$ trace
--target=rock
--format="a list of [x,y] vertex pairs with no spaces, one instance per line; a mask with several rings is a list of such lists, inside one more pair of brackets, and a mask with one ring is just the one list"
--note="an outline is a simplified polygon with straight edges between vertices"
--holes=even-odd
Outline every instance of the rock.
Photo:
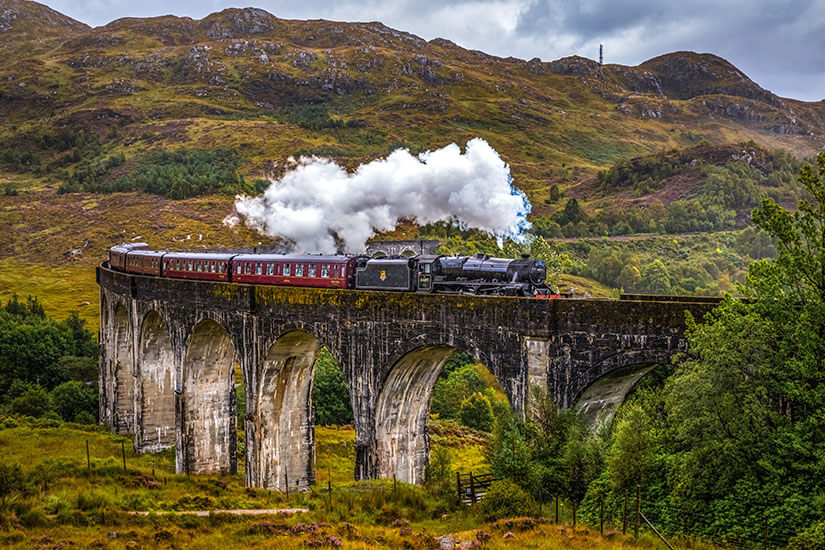
[[440,550],[454,550],[456,546],[455,536],[447,534],[437,538],[436,540],[439,545]]
[[13,22],[17,19],[18,15],[16,11],[12,9],[7,9],[0,13],[0,32],[5,32],[11,30],[13,26]]

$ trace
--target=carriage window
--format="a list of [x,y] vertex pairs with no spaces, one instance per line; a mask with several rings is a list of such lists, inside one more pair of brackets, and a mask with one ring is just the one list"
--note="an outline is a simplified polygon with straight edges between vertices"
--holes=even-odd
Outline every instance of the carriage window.
[[295,269],[295,276],[299,277],[303,276],[303,264],[296,264]]
[[202,262],[197,262],[197,271],[200,272],[202,271]]
[[216,267],[215,262],[210,262],[211,272],[214,273],[216,272]]
[[315,277],[316,275],[316,265],[314,264],[309,264],[308,267],[308,277]]
[[256,269],[255,271],[256,275],[261,275],[262,273],[262,264],[260,263],[256,263]]
[[244,274],[250,274],[251,270],[251,264],[247,262],[247,263],[244,264]]
[[424,273],[430,273],[431,269],[431,264],[424,264]]
[[266,274],[269,276],[272,276],[274,272],[274,265],[270,263],[271,264],[267,264]]
[[327,264],[322,264],[320,273],[322,278],[328,278],[329,276],[329,265]]
[[291,271],[290,264],[286,263],[284,264],[283,265],[283,276],[289,276]]
[[241,274],[242,270],[242,267],[239,263],[237,266],[237,274]]
[[219,273],[223,273],[223,269],[224,265],[223,263],[218,263],[218,271]]

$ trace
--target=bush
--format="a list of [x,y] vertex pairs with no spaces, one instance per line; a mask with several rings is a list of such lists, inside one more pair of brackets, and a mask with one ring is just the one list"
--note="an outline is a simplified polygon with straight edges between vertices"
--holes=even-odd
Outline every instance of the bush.
[[485,521],[492,521],[504,518],[537,515],[538,507],[533,498],[520,487],[510,480],[501,480],[493,483],[478,507],[480,513]]
[[470,428],[488,432],[492,429],[494,421],[492,406],[487,398],[481,393],[475,392],[467,399],[462,402],[459,412],[459,418],[462,424]]
[[84,410],[80,412],[76,415],[72,421],[77,424],[90,425],[96,424],[98,420],[96,415]]
[[77,497],[77,508],[84,511],[88,511],[93,510],[111,505],[111,500],[106,494],[99,492],[93,491],[88,493],[80,493]]
[[64,421],[72,421],[80,414],[84,412],[90,417],[97,411],[98,405],[98,394],[96,390],[78,381],[69,381],[59,385],[51,393],[52,400],[56,411]]
[[825,520],[813,525],[801,532],[791,539],[788,545],[788,550],[820,550],[825,548]]
[[2,504],[2,509],[6,508],[10,497],[15,494],[23,490],[24,486],[24,477],[20,466],[16,464],[0,464],[0,504]]
[[29,510],[19,515],[19,520],[22,525],[27,528],[40,527],[44,527],[49,525],[49,520],[42,510],[38,509],[32,509],[34,510]]
[[38,418],[43,416],[48,412],[53,411],[54,407],[51,395],[42,387],[38,385],[28,387],[20,396],[13,399],[9,406],[9,411],[16,414]]

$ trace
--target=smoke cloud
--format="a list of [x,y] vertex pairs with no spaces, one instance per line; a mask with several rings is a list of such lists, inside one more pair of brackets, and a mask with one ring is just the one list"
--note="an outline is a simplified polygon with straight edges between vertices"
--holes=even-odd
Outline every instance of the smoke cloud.
[[401,218],[414,219],[421,224],[448,221],[464,227],[476,228],[501,240],[507,238],[520,239],[523,231],[529,227],[526,217],[532,207],[525,195],[513,187],[509,167],[486,141],[477,138],[468,142],[464,154],[456,143],[415,156],[405,149],[396,150],[386,157],[360,166],[351,174],[331,160],[316,157],[300,159],[296,167],[271,184],[263,194],[256,197],[238,196],[235,203],[237,215],[228,217],[224,222],[233,226],[243,220],[246,224],[271,237],[279,237],[294,243],[294,251],[331,254],[336,252],[336,235],[348,252],[362,252],[368,239],[378,231],[391,231]]

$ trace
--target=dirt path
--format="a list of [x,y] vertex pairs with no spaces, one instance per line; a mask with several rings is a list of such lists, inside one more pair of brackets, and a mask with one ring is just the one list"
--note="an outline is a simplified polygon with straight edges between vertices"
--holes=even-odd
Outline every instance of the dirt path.
[[241,509],[219,510],[176,511],[133,511],[127,512],[131,515],[148,515],[152,513],[162,515],[170,514],[181,515],[192,515],[204,517],[213,514],[250,515],[288,515],[300,513],[305,513],[309,511],[307,508],[287,508],[285,509]]

